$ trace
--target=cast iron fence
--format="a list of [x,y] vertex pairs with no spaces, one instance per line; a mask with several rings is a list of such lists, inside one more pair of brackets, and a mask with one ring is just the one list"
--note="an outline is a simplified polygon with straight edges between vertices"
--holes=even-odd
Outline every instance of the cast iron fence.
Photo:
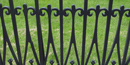
[[[35,0],[35,8],[33,7],[28,7],[27,9],[27,4],[24,4],[23,6],[23,10],[25,18],[26,24],[26,43],[24,56],[24,60],[22,62],[21,51],[19,41],[18,33],[17,30],[16,19],[15,15],[20,15],[20,12],[17,11],[21,9],[21,7],[18,7],[14,8],[13,0],[9,0],[9,6],[11,7],[5,6],[3,8],[1,3],[0,6],[0,16],[2,25],[3,33],[3,55],[2,57],[0,52],[0,65],[5,65],[6,61],[6,45],[8,45],[12,55],[13,55],[14,60],[17,65],[25,65],[27,52],[28,44],[29,43],[31,44],[31,48],[33,52],[37,65],[46,65],[48,55],[49,47],[51,44],[53,49],[53,50],[56,60],[57,65],[66,65],[70,52],[73,43],[77,61],[77,65],[87,65],[88,63],[89,58],[91,54],[92,49],[95,43],[96,47],[96,51],[99,65],[107,65],[109,62],[113,52],[113,50],[117,44],[117,47],[118,59],[119,65],[128,65],[130,61],[130,56],[126,59],[127,54],[129,45],[130,37],[130,23],[129,26],[126,40],[125,47],[123,57],[123,58],[121,61],[120,49],[119,45],[120,29],[122,19],[123,15],[127,10],[129,12],[125,14],[128,17],[130,17],[130,9],[126,8],[123,7],[125,6],[121,6],[120,9],[112,9],[113,1],[114,0],[109,0],[109,5],[108,9],[104,8],[100,8],[100,5],[97,5],[96,8],[89,8],[88,10],[88,0],[84,0],[84,9],[80,8],[75,8],[75,5],[72,5],[72,8],[67,8],[63,9],[63,0],[59,0],[60,8],[61,9],[55,8],[51,8],[51,5],[48,5],[47,8],[43,7],[39,9],[39,7],[38,0]],[[64,62],[63,60],[63,22],[63,16],[68,16],[68,12],[67,14],[66,11],[70,11],[72,15],[72,28],[70,44],[69,49]],[[104,46],[102,58],[102,62],[100,59],[99,51],[98,47],[97,38],[97,29],[99,14],[102,10],[103,11],[105,12],[101,14],[104,16],[107,16],[107,21],[105,35]],[[75,14],[78,10],[82,12],[78,13],[79,16],[83,16],[83,28],[82,47],[82,56],[80,60],[78,56],[77,46],[76,48],[75,31],[74,23],[75,19]],[[54,16],[60,16],[60,61],[58,58],[55,48],[53,40],[51,25],[51,17],[52,11],[56,11],[56,13],[54,13]],[[96,16],[94,33],[90,49],[87,57],[85,61],[85,46],[86,34],[86,30],[87,16],[92,16],[93,14],[89,12],[92,11],[94,11]],[[36,15],[38,38],[39,52],[39,60],[30,35],[28,20],[28,10],[32,10],[34,11],[29,14],[34,15]],[[115,17],[118,15],[113,12],[117,12],[115,11],[119,12],[119,18],[118,25],[116,33],[113,44],[109,53],[109,55],[106,59],[106,56],[107,49],[110,24],[111,16]],[[17,50],[17,57],[12,47],[6,28],[3,15],[3,10],[7,9],[8,11],[4,12],[8,15],[12,14],[11,15],[13,25],[13,29],[15,37],[16,46]],[[41,11],[45,10],[46,11],[48,15],[49,27],[49,34],[48,38],[47,51],[45,56],[42,34],[40,20],[40,16],[44,16],[46,14]],[[9,59],[8,61],[10,65],[12,65],[12,59]],[[33,61],[32,59],[29,61],[31,65],[33,65]],[[50,60],[50,64],[53,65],[54,61],[52,60]],[[94,59],[93,61],[92,59],[91,64],[94,65],[95,63]],[[111,63],[114,65],[117,63],[113,60]],[[74,63],[73,59],[70,63],[71,65],[75,64]],[[105,62],[105,58],[106,60]],[[80,61],[81,59],[81,63]],[[7,43],[9,44],[6,44]]]

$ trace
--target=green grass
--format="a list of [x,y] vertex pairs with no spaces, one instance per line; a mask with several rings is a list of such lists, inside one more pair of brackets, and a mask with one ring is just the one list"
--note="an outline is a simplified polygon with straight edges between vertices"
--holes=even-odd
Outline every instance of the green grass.
[[[21,13],[19,16],[16,16],[17,25],[20,45],[22,56],[23,59],[24,55],[25,43],[26,36],[25,19],[22,10],[21,11],[20,9]],[[64,17],[63,20],[64,34],[63,38],[64,38],[64,60],[64,62],[68,51],[69,43],[70,42],[72,19],[70,11],[69,13],[70,14],[68,17]],[[81,17],[77,15],[78,12],[77,12],[75,18],[75,27],[76,43],[78,51],[79,58],[81,59],[82,42],[83,20],[83,16],[81,16]],[[59,16],[57,17],[56,18],[53,14],[51,20],[52,25],[52,29],[54,41],[55,46],[58,57],[59,61],[60,59],[60,25]],[[103,49],[105,34],[106,20],[108,19],[100,14],[98,22],[98,40],[99,52],[101,60],[102,60]],[[95,13],[92,17],[88,17],[87,22],[87,30],[86,37],[85,54],[85,61],[89,51],[93,36],[94,29],[95,23]],[[124,48],[126,39],[129,21],[129,17],[127,17],[124,15],[122,20],[120,36],[120,45],[121,59],[123,56]],[[29,13],[28,15],[29,24],[32,40],[33,41],[37,54],[38,55],[39,55],[37,34],[36,21],[36,16],[31,16]],[[111,19],[110,32],[108,42],[107,53],[107,57],[110,51],[116,32],[118,21],[119,16],[115,17],[112,17]],[[12,24],[11,17],[10,15],[6,15],[4,14],[6,28],[12,45],[15,52],[16,53],[17,53],[16,51],[15,40],[13,32],[13,28]],[[46,12],[46,15],[42,17],[41,18],[41,23],[43,39],[45,51],[46,51],[48,38],[48,17]],[[88,0],[88,8],[93,7],[95,8],[98,3],[101,7],[109,8],[108,7],[109,0]],[[63,6],[64,8],[68,7],[71,8],[71,5],[74,4],[76,5],[76,8],[79,7],[83,8],[84,4],[84,1],[82,0],[63,0]],[[39,4],[40,8],[43,7],[47,7],[48,4],[51,4],[52,7],[56,7],[59,8],[59,0],[39,0]],[[120,8],[120,5],[124,5],[126,9],[127,8],[130,8],[129,2],[130,2],[129,0],[114,0],[113,3],[113,8]],[[24,3],[27,3],[28,7],[31,6],[35,6],[34,0],[14,0],[14,6],[20,6],[22,7]],[[74,46],[72,45],[71,51],[69,57],[67,65],[70,65],[69,61],[73,60],[75,61],[75,65],[77,65],[77,62],[74,50]],[[96,65],[98,65],[97,55],[96,54],[96,49],[94,45],[92,53],[90,57],[88,65],[92,65],[90,63],[91,60],[95,60],[96,61]],[[29,43],[27,58],[26,64],[29,65],[29,59],[34,59],[30,44]],[[47,65],[49,65],[49,62],[52,58],[55,62],[54,65],[56,65],[56,62],[55,57],[53,53],[51,45],[50,44],[50,49],[48,58],[47,63]],[[0,27],[0,49],[1,53],[3,53],[3,39],[2,26],[1,26]],[[110,60],[111,61],[114,60],[117,62],[117,64],[115,65],[118,65],[117,50],[116,46]],[[13,58],[9,50],[8,44],[7,47],[6,62],[9,58]],[[3,6],[9,6],[9,4],[8,0],[0,0],[0,4],[1,2]],[[5,65],[9,65],[8,61]],[[109,63],[108,65],[112,65],[110,61]],[[34,65],[36,65],[36,62],[34,62]],[[130,52],[127,53],[130,54]],[[31,12],[30,10],[29,12]],[[1,24],[0,22],[0,26]],[[14,61],[13,63],[15,63]],[[130,50],[130,47],[129,48]],[[81,63],[81,60],[80,61]]]

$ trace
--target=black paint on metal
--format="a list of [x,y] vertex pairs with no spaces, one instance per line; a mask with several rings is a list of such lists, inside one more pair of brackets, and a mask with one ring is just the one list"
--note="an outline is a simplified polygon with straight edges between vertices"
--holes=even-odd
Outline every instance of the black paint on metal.
[[[74,63],[76,62],[77,64],[75,65],[88,65],[94,45],[95,45],[96,49],[97,57],[98,61],[91,60],[91,64],[94,65],[97,63],[99,64],[97,65],[108,65],[109,62],[115,47],[117,44],[118,63],[120,65],[128,65],[130,62],[130,54],[128,58],[127,59],[129,45],[130,37],[130,22],[129,24],[126,41],[124,50],[123,59],[121,59],[120,50],[121,49],[119,45],[120,45],[119,41],[120,37],[120,29],[122,20],[124,13],[126,17],[130,17],[130,9],[123,6],[120,7],[120,9],[114,8],[116,9],[112,9],[113,1],[114,0],[109,0],[109,5],[108,9],[104,8],[100,8],[100,5],[97,5],[96,8],[88,8],[88,0],[84,0],[84,9],[80,8],[76,8],[75,4],[74,6],[73,4],[71,8],[67,8],[63,9],[63,0],[59,0],[59,9],[57,8],[52,8],[50,4],[46,7],[39,8],[39,2],[38,0],[34,0],[35,2],[35,7],[27,7],[27,4],[23,4],[23,12],[24,14],[26,26],[26,37],[24,58],[21,57],[21,50],[20,45],[17,28],[16,17],[14,16],[22,14],[21,13],[17,11],[22,9],[19,5],[15,9],[14,7],[13,0],[9,0],[9,6],[11,7],[5,6],[2,7],[2,5],[0,2],[0,17],[2,26],[3,38],[3,57],[0,51],[0,65],[5,65],[6,63],[6,46],[8,45],[11,52],[11,54],[13,57],[13,59],[10,58],[8,61],[10,65],[13,65],[13,61],[18,65],[25,65],[27,60],[26,59],[28,46],[30,43],[34,57],[35,61],[32,59],[29,60],[30,65],[33,65],[34,61],[35,63],[36,61],[37,65],[46,65],[50,47],[51,44],[52,46],[53,51],[56,61],[55,63],[58,65],[67,65],[69,56],[70,54],[72,45],[74,45],[74,49],[76,58],[76,61],[71,60],[70,63],[72,65],[76,64]],[[63,41],[63,16],[67,16],[66,17],[70,14],[65,11],[70,11],[72,16],[72,26],[70,42],[69,48],[66,56],[63,52],[64,51],[63,46],[64,46]],[[104,46],[103,50],[103,54],[104,55],[99,55],[98,40],[97,34],[98,26],[98,20],[99,16],[101,11],[103,11],[102,16],[107,16],[106,28],[105,35]],[[81,60],[78,53],[79,52],[76,45],[75,32],[75,16],[77,11],[80,11],[80,13],[78,13],[79,16],[83,16],[83,32],[82,41]],[[56,11],[56,13],[54,13],[54,16],[59,16],[60,18],[60,56],[57,55],[59,54],[56,51],[55,46],[56,48],[54,41],[52,31],[51,19],[52,11]],[[89,53],[88,54],[85,54],[85,49],[86,37],[87,31],[86,33],[87,27],[87,16],[93,16],[93,13],[90,12],[93,11],[95,12],[95,25],[94,32],[92,40],[90,47]],[[36,15],[37,30],[39,51],[39,57],[38,54],[36,52],[35,47],[30,34],[29,24],[28,17],[29,10],[32,10],[32,12],[30,12],[30,15]],[[117,12],[119,12],[118,26],[117,27],[116,34],[114,39],[113,44],[107,58],[106,55],[108,42],[109,32],[111,17],[115,17],[118,15],[114,13]],[[12,22],[13,24],[13,28],[15,39],[17,51],[17,54],[15,54],[15,52],[10,41],[6,28],[4,18],[4,12],[2,12],[6,9],[7,10],[5,13],[7,15],[11,15]],[[47,12],[48,16],[48,24],[49,28],[48,30],[49,32],[48,36],[47,51],[45,52],[43,41],[41,26],[42,25],[40,21],[40,16],[44,16],[45,14],[45,13],[41,11],[45,10]],[[114,60],[110,62],[112,63],[110,64],[115,65],[116,63],[116,61]],[[54,64],[54,60],[50,60],[50,64],[52,65]],[[125,12],[129,12],[127,13],[125,14]],[[102,58],[101,58],[100,56],[102,56]],[[60,58],[61,59],[57,58],[60,57]],[[14,61],[12,60],[14,59]],[[102,59],[102,61],[100,60]],[[86,56],[87,55],[87,58]]]

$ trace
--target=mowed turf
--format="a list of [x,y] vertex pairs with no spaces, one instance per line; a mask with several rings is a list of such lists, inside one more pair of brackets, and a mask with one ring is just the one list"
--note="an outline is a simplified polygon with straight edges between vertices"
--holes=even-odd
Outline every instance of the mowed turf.
[[[17,25],[19,38],[20,46],[22,56],[22,60],[24,57],[25,47],[26,35],[25,18],[23,12],[23,4],[26,3],[28,7],[31,6],[35,7],[35,1],[33,0],[13,0],[14,4],[14,7],[19,6],[21,6],[22,8],[21,10],[18,10],[22,13],[20,15],[16,16]],[[63,39],[64,39],[63,43],[64,47],[63,45],[64,60],[64,62],[69,48],[71,34],[72,26],[72,17],[70,12],[68,10],[69,16],[67,17],[64,16],[63,21]],[[78,16],[78,12],[81,12],[79,11],[78,11],[75,16],[75,28],[76,44],[80,61],[81,63],[82,47],[83,27],[83,16]],[[59,60],[60,62],[60,20],[59,16],[56,17],[52,14],[56,12],[54,11],[53,11],[51,16],[52,30],[54,41],[54,43],[57,54]],[[103,17],[101,14],[102,13],[101,11],[98,21],[98,44],[100,59],[102,61],[103,50],[105,34],[106,23],[107,17]],[[85,62],[89,51],[93,36],[95,24],[95,14],[93,11],[93,16],[89,17],[88,15],[87,20],[87,26],[86,35],[85,54]],[[121,60],[123,57],[124,49],[125,45],[128,28],[129,20],[130,18],[124,15],[122,20],[120,34],[120,46]],[[36,17],[35,15],[33,16],[30,15],[30,13],[28,13],[28,17],[30,30],[32,40],[36,51],[39,59],[38,37],[37,36]],[[116,32],[117,27],[119,18],[119,14],[117,11],[117,17],[112,17],[111,19],[109,35],[107,51],[107,58],[113,43]],[[14,36],[13,27],[12,23],[11,16],[4,13],[5,24],[11,43],[16,54],[17,55],[16,45]],[[40,16],[43,40],[44,48],[45,53],[47,49],[48,37],[48,16],[46,12],[44,11],[45,12],[45,16]],[[69,7],[70,9],[73,3],[74,5],[75,3],[76,8],[79,7],[84,8],[84,0],[63,0],[63,8]],[[88,0],[88,8],[93,7],[95,8],[98,3],[102,9],[103,6],[104,7],[108,9],[108,6],[109,0]],[[55,7],[59,8],[59,0],[39,0],[39,7],[47,7],[48,4],[51,4],[52,8]],[[124,4],[125,8],[130,8],[129,0],[114,0],[113,3],[113,8],[121,8],[119,7]],[[71,51],[68,60],[67,65],[70,65],[70,61],[73,60],[75,61],[75,65],[78,65],[74,49],[74,45],[72,43]],[[26,64],[29,65],[29,61],[30,59],[34,59],[34,65],[36,65],[36,61],[32,52],[31,45],[29,44],[26,61]],[[98,61],[96,51],[95,45],[94,45],[90,58],[88,62],[88,65],[91,65],[91,60],[95,60],[96,62],[96,64],[94,65],[98,65]],[[47,65],[50,65],[49,62],[52,58],[54,61],[54,65],[57,65],[53,51],[51,44],[50,46],[49,53],[47,61]],[[117,62],[117,64],[115,65],[118,65],[118,60],[117,50],[117,46],[115,46],[112,56],[108,65],[111,65],[111,61],[114,60]],[[0,22],[0,51],[3,56],[3,39],[2,26]],[[6,65],[9,65],[9,63],[7,62],[9,58],[13,58],[9,49],[8,45],[7,44],[6,55]],[[3,6],[9,6],[9,1],[7,0],[0,0],[0,4],[1,2]],[[127,58],[130,53],[130,51],[129,49],[128,51]],[[15,65],[15,63],[13,60],[13,64]],[[28,12],[32,12],[31,10]],[[6,11],[8,10],[3,10]],[[130,45],[129,48],[130,49]]]

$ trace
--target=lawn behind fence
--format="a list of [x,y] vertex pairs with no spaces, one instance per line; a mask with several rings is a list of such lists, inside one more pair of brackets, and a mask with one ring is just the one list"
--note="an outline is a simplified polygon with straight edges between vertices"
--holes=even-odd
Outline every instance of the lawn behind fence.
[[[22,10],[18,10],[22,13],[19,16],[16,15],[16,19],[17,23],[18,31],[19,38],[21,51],[22,55],[22,59],[24,56],[25,48],[26,30],[25,25],[25,20],[23,12],[22,12],[23,8],[23,4],[26,3],[28,7],[31,6],[35,7],[35,3],[34,0],[13,0],[14,2],[14,6],[21,6],[22,8]],[[64,47],[64,52],[63,50],[64,56],[64,62],[68,51],[70,41],[72,21],[72,17],[70,12],[68,12],[69,14],[69,16],[63,18],[63,27],[64,33],[63,31]],[[78,51],[78,55],[81,60],[82,44],[83,28],[83,16],[78,16],[78,12],[80,12],[79,10],[76,14],[75,19],[75,27],[76,43]],[[59,61],[60,59],[60,24],[59,17],[60,16],[56,17],[52,14],[51,19],[52,26],[52,30],[54,41],[54,43],[58,57]],[[105,34],[106,23],[107,17],[104,17],[101,15],[102,11],[99,16],[98,25],[98,44],[99,48],[100,60],[102,60],[103,50]],[[93,36],[95,23],[95,14],[93,11],[93,16],[87,18],[87,28],[85,50],[85,62],[89,51]],[[123,57],[124,49],[128,28],[128,26],[130,18],[124,15],[122,21],[120,35],[120,46],[121,58]],[[28,16],[29,24],[31,36],[37,53],[37,55],[39,55],[38,44],[37,32],[36,23],[36,16],[31,16],[29,13]],[[118,23],[119,15],[116,17],[112,17],[111,20],[110,30],[109,35],[107,51],[107,58],[112,46],[116,32],[117,27]],[[4,13],[4,16],[6,28],[12,45],[15,52],[17,54],[16,50],[16,46],[15,41],[13,29],[11,18],[11,16]],[[41,24],[43,40],[45,51],[46,51],[48,39],[48,17],[47,13],[44,14],[46,14],[45,16],[41,16]],[[84,6],[84,0],[63,0],[63,8],[69,7],[70,9],[73,3],[74,5],[75,3],[76,8],[79,7],[83,8]],[[88,0],[88,8],[93,7],[95,8],[98,3],[102,9],[102,7],[108,8],[108,6],[109,0]],[[59,8],[59,0],[39,0],[39,7],[47,7],[48,4],[51,4],[52,8],[55,7]],[[113,3],[113,8],[121,8],[119,7],[124,4],[125,8],[130,8],[130,0],[114,0]],[[75,61],[75,65],[77,65],[76,54],[75,56],[74,46],[72,45],[71,51],[69,57],[67,65],[70,65],[69,61],[73,60]],[[29,62],[27,62],[31,59],[34,59],[34,65],[36,65],[36,60],[35,62],[34,56],[32,52],[30,44],[29,44],[26,64],[29,65]],[[94,65],[98,65],[98,61],[96,51],[96,49],[94,45],[92,53],[90,57],[88,65],[90,65],[91,60],[95,60],[96,62],[96,64]],[[50,45],[49,55],[47,61],[47,65],[50,65],[49,62],[52,58],[55,62],[54,65],[56,65],[56,62],[55,57],[53,53],[52,46]],[[117,47],[118,46],[116,46],[113,53],[109,63],[108,65],[111,65],[111,61],[114,60],[117,62],[117,64],[115,65],[119,65],[118,64]],[[3,53],[3,39],[2,26],[0,22],[0,24],[0,52]],[[13,57],[10,52],[8,45],[7,46],[6,60],[7,62],[9,58],[13,58]],[[0,4],[1,2],[3,6],[9,6],[9,1],[7,0],[0,0]],[[129,49],[128,56],[130,53],[130,47],[129,45]],[[8,61],[5,65],[9,65]],[[31,12],[31,11],[32,10],[28,11]],[[52,12],[53,13],[56,11]],[[119,14],[118,11],[117,13]],[[14,61],[13,64],[15,63]],[[80,59],[80,63],[81,61]]]

